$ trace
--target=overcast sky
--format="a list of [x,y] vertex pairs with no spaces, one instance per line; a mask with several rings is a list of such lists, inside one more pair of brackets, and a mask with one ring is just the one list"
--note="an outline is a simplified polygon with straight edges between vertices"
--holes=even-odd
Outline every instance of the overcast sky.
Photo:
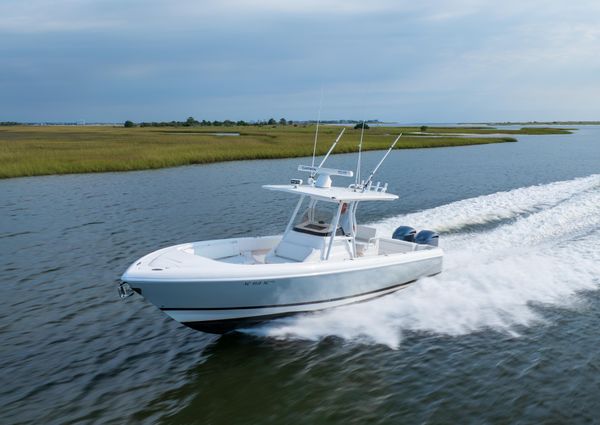
[[565,1],[509,0],[500,1],[308,0],[201,1],[183,0],[0,0],[0,121],[103,121],[107,122],[184,119],[191,115],[198,119],[316,119],[322,90],[322,118],[373,118],[403,122],[464,122],[512,120],[553,120],[600,119],[600,2],[596,0]]

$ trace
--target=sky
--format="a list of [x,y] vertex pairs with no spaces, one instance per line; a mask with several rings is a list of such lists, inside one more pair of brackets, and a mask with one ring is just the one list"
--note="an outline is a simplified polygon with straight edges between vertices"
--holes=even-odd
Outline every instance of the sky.
[[184,120],[189,116],[202,120],[316,119],[321,108],[321,119],[375,119],[407,123],[431,123],[544,120],[600,120],[600,3],[596,0],[564,1],[515,0],[493,1],[281,0],[227,1],[177,0],[0,0],[0,121],[72,121],[103,122]]

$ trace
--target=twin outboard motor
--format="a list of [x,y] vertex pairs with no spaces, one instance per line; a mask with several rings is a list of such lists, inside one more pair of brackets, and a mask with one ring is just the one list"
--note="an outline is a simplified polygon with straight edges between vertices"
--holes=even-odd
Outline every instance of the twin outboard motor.
[[415,237],[415,242],[419,244],[424,244],[434,246],[438,246],[439,239],[439,235],[435,232],[430,230],[420,230]]
[[422,230],[417,233],[415,229],[411,227],[407,226],[399,226],[394,232],[392,236],[393,239],[401,240],[403,241],[434,246],[438,246],[439,239],[439,235],[435,232],[430,230]]
[[416,231],[414,228],[407,226],[399,226],[394,232],[392,236],[393,240],[394,239],[410,242],[415,242],[415,239]]

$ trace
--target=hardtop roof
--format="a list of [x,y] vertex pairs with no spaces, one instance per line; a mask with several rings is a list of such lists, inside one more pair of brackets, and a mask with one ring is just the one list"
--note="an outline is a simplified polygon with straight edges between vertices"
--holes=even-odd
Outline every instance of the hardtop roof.
[[369,190],[364,191],[357,189],[345,187],[317,187],[310,185],[263,185],[262,187],[269,190],[292,193],[298,195],[303,195],[320,200],[332,202],[374,201],[392,201],[398,199],[397,195],[391,194],[383,191]]

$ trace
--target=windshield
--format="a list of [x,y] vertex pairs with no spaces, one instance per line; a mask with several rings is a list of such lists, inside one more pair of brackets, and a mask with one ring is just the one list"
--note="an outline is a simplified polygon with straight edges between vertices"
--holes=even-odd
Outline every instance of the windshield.
[[307,207],[302,211],[298,213],[294,221],[294,230],[300,232],[312,234],[320,236],[326,236],[331,235],[332,230],[331,228],[337,212],[338,204],[330,202],[321,202],[313,200],[310,200]]

